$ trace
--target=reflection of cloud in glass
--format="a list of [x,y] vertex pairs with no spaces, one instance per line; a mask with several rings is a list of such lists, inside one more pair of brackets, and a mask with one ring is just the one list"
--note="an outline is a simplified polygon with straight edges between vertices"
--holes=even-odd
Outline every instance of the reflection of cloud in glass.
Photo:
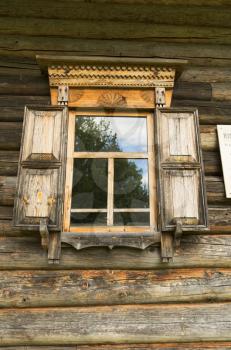
[[112,129],[117,135],[119,145],[124,152],[147,152],[147,137],[146,118],[124,117],[115,117],[110,119],[110,125]]

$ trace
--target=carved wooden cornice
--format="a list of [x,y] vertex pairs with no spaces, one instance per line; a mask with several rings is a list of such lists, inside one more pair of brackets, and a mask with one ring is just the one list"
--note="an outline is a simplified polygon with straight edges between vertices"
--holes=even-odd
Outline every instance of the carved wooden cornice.
[[188,62],[184,60],[171,60],[149,59],[122,58],[92,57],[80,57],[62,56],[58,57],[46,56],[37,56],[37,60],[42,70],[48,72],[50,87],[54,87],[62,85],[66,85],[71,87],[116,88],[153,88],[158,87],[173,88],[174,84],[176,69]]

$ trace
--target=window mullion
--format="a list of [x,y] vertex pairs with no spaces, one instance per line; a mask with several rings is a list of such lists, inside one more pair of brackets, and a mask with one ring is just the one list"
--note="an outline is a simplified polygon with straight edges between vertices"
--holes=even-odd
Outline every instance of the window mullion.
[[109,226],[113,225],[113,216],[114,198],[114,160],[113,158],[109,158],[108,161],[108,197],[107,210],[108,208],[107,217],[107,225]]

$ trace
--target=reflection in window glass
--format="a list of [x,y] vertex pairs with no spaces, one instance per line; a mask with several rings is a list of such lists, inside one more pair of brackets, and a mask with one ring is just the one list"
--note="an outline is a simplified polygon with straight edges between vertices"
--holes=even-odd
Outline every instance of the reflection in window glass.
[[107,196],[108,170],[107,159],[74,159],[73,179],[72,200],[72,208],[78,209],[82,208],[107,208]]
[[114,168],[114,208],[149,208],[149,201],[148,168],[148,163],[147,159],[115,159]]
[[71,224],[75,225],[74,226],[94,225],[101,226],[99,225],[105,226],[107,223],[107,213],[92,213],[87,212],[83,213],[71,213]]
[[146,118],[136,117],[100,117],[98,116],[94,117],[80,116],[76,117],[75,138],[75,151],[79,152],[83,151],[96,152],[102,151],[107,152],[147,152],[147,133]]
[[130,213],[122,212],[118,213],[114,213],[114,225],[129,226],[145,226],[150,224],[150,216],[149,212],[142,212],[144,213],[138,212]]

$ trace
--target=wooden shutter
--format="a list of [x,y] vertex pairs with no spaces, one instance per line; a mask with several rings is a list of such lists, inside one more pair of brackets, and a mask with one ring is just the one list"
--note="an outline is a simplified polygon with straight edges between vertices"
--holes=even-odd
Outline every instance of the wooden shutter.
[[25,110],[22,139],[20,155],[18,176],[14,212],[14,225],[30,229],[39,227],[41,220],[46,222],[49,228],[53,230],[61,230],[62,216],[65,169],[67,130],[67,110],[62,107],[26,107]]
[[158,158],[159,186],[159,200],[161,223],[161,231],[168,231],[175,230],[177,220],[181,220],[183,230],[202,230],[206,228],[208,224],[207,219],[207,207],[205,197],[204,172],[200,146],[200,141],[198,115],[196,109],[180,109],[168,108],[157,110],[156,117],[157,128]]

